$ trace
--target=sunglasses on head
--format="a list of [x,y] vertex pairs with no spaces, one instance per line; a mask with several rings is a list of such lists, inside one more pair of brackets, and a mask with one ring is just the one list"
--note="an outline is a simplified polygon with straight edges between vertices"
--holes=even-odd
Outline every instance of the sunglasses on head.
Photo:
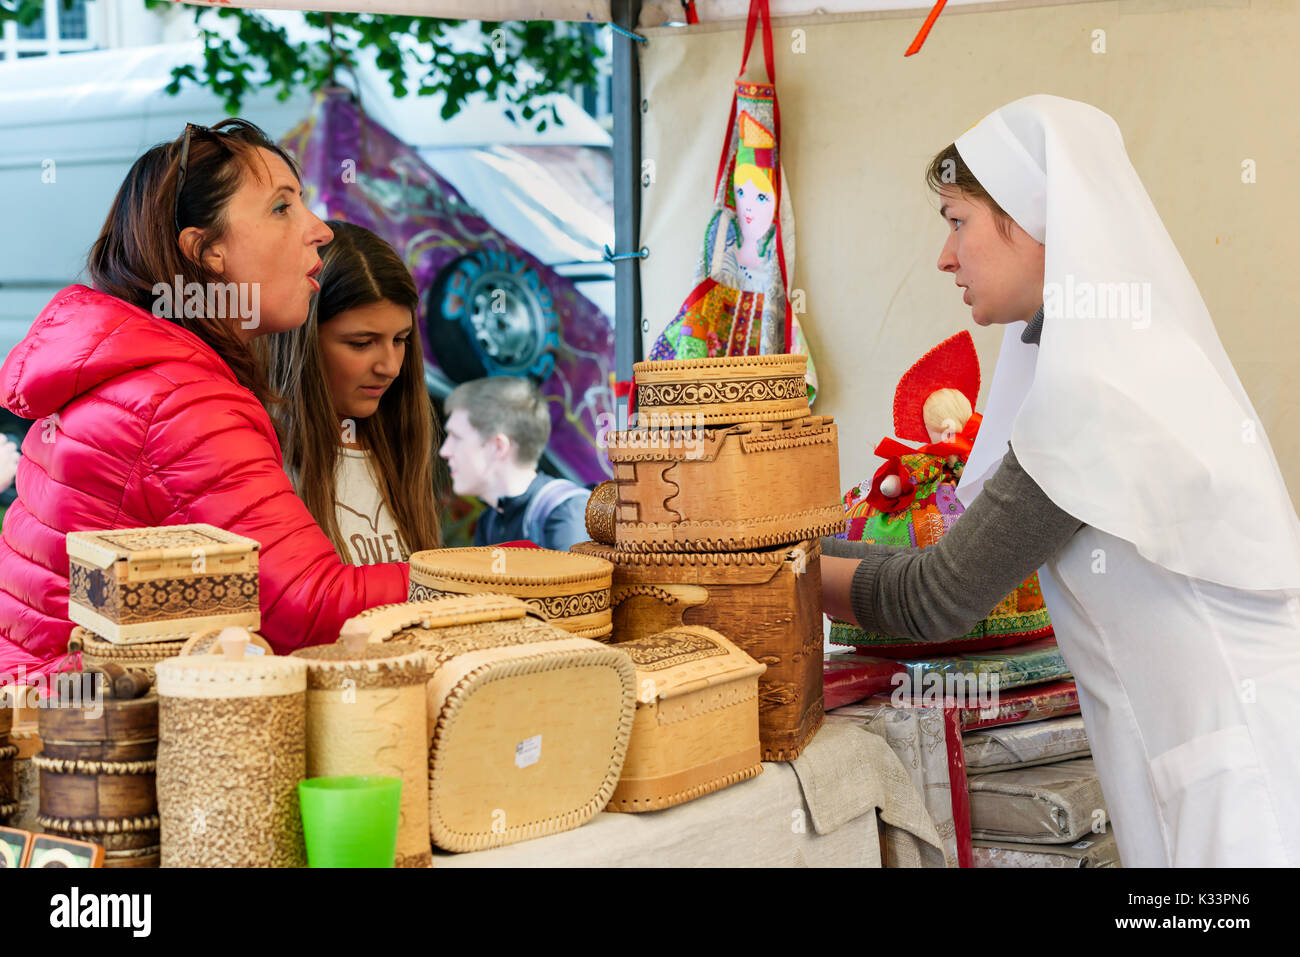
[[189,151],[192,131],[196,131],[216,136],[220,135],[223,131],[191,123],[187,123],[185,128],[180,155],[176,192],[175,193],[174,223],[178,237],[181,231],[179,219],[180,199],[186,181]]

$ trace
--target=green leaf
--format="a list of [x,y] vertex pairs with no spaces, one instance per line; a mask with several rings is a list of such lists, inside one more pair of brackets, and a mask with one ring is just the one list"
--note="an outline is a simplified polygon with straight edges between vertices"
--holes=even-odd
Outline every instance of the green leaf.
[[[525,123],[534,121],[539,132],[561,121],[553,105],[540,102],[553,93],[577,93],[577,88],[598,82],[601,50],[583,26],[549,21],[476,23],[480,48],[452,49],[451,32],[466,22],[433,18],[342,12],[306,12],[306,23],[320,29],[332,28],[334,39],[291,44],[285,29],[274,25],[256,10],[230,7],[192,7],[204,45],[199,62],[174,68],[166,92],[175,96],[187,82],[205,86],[222,98],[227,113],[238,114],[250,92],[271,87],[281,101],[299,89],[314,90],[347,78],[360,50],[375,51],[377,69],[386,75],[395,96],[404,97],[411,92],[405,70],[412,66],[417,96],[442,95],[441,115],[449,120],[473,97],[482,94],[518,107]],[[40,17],[42,0],[0,0],[0,21],[18,16]],[[204,13],[236,21],[235,38],[226,38],[201,26]],[[522,68],[530,67],[540,78],[526,83],[517,78]],[[147,8],[175,8],[171,0],[146,0]],[[501,29],[501,51],[492,49],[492,33]],[[456,33],[462,42],[467,29]]]

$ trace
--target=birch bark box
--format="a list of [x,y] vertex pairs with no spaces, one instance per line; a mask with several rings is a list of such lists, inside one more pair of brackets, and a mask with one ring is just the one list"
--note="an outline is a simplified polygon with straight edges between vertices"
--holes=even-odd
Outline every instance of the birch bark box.
[[619,782],[607,810],[629,812],[651,811],[674,806],[755,776],[762,771],[758,722],[758,679],[765,669],[715,630],[701,627],[680,627],[615,646],[630,656],[636,667],[637,703],[629,751]]
[[161,824],[161,862],[163,867],[301,867],[307,865],[297,786],[306,773],[306,662],[292,657],[245,656],[237,643],[224,655],[199,655],[174,657],[156,665],[159,698],[158,801]]
[[608,433],[608,456],[613,469],[616,497],[613,543],[619,550],[667,552],[693,551],[710,552],[758,549],[839,533],[846,527],[840,496],[836,426],[830,416],[807,416],[780,422],[751,422],[711,429],[639,429]]
[[208,525],[192,524],[151,528],[72,532],[66,536],[69,561],[69,618],[110,643],[131,644],[185,639],[198,629],[238,625],[255,630],[260,624],[257,542]]
[[365,640],[296,650],[291,656],[307,662],[307,778],[364,774],[399,778],[402,782],[395,868],[428,867],[432,864],[428,817],[428,756],[425,729],[426,710],[425,689],[427,667],[425,656],[413,643],[399,641],[383,644],[366,644]]
[[634,667],[628,655],[600,642],[576,637],[542,620],[534,609],[512,596],[479,594],[384,606],[361,613],[344,625],[341,641],[363,633],[371,643],[395,640],[413,643],[424,651],[428,668],[427,697],[430,837],[435,845],[450,851],[481,850],[579,827],[605,807],[614,791],[626,756],[634,712]]
[[759,679],[759,717],[763,761],[793,760],[824,721],[822,685],[823,661],[822,606],[819,541],[814,539],[763,551],[704,553],[625,553],[610,546],[591,542],[575,544],[574,551],[606,558],[614,563],[613,612],[613,642],[617,643],[647,637],[680,625],[705,626],[721,633],[767,669]]
[[806,417],[809,410],[806,381],[807,356],[803,355],[773,354],[769,355],[636,362],[633,367],[639,424],[658,421],[693,423],[708,427],[745,422],[775,422]]
[[409,599],[416,602],[450,595],[491,593],[511,595],[521,599],[555,625],[580,638],[605,639],[611,631],[610,596],[612,565],[598,558],[545,549],[487,547],[470,547],[419,551],[411,556]]

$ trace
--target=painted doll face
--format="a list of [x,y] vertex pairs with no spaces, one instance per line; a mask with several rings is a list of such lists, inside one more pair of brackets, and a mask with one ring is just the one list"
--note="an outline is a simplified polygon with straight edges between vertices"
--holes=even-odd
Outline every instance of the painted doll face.
[[757,243],[770,229],[774,220],[776,209],[775,196],[772,191],[762,189],[751,176],[745,176],[744,182],[735,182],[734,191],[738,224],[745,244]]

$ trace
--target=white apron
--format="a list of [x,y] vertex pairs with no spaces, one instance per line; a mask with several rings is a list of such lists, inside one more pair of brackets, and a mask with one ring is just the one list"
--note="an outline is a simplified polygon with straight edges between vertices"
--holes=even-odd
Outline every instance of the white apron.
[[1300,866],[1300,600],[1295,592],[1245,591],[1187,578],[1144,559],[1130,543],[1086,526],[1040,572],[1043,594],[1064,656],[1077,681],[1083,717],[1124,867]]

